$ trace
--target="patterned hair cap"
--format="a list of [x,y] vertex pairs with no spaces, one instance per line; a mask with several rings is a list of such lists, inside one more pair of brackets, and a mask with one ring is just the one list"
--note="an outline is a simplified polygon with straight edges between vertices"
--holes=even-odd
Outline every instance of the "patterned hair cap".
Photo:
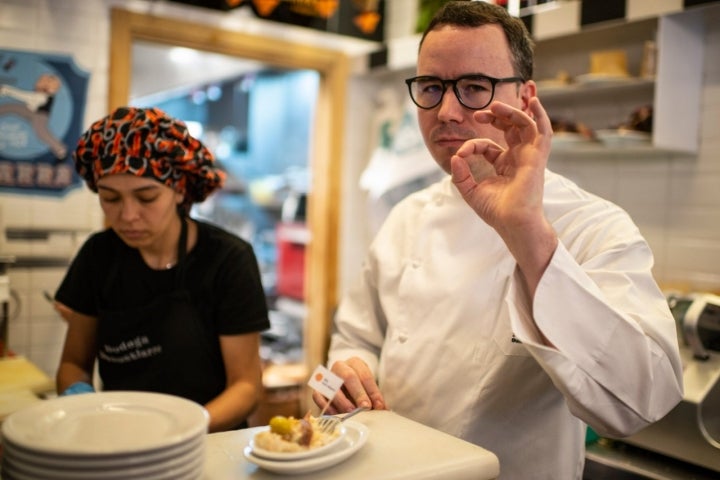
[[157,108],[120,107],[107,116],[95,122],[80,138],[73,156],[76,169],[92,191],[97,192],[97,181],[105,175],[124,173],[153,178],[184,196],[182,207],[188,212],[192,203],[201,202],[211,193],[222,186],[226,175],[215,166],[213,155],[201,142],[190,135],[184,123],[169,116]]

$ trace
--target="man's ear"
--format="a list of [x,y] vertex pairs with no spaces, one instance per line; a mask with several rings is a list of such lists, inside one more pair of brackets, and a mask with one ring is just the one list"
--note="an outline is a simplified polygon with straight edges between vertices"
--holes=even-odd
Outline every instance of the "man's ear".
[[522,110],[527,113],[529,108],[529,102],[531,98],[537,96],[537,85],[533,80],[529,80],[524,83],[520,85],[520,89],[519,94],[521,98],[522,102]]

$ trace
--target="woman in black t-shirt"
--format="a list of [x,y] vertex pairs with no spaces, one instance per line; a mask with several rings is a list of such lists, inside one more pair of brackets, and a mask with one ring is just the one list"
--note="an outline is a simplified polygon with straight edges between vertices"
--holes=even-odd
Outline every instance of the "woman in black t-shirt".
[[203,404],[210,414],[210,432],[241,427],[257,403],[261,390],[261,364],[259,354],[259,332],[269,328],[268,314],[255,255],[249,243],[217,227],[188,217],[191,204],[201,201],[223,184],[224,174],[216,168],[211,152],[188,133],[185,125],[156,109],[123,107],[94,123],[79,141],[74,156],[76,168],[91,190],[97,192],[109,228],[91,236],[79,251],[56,293],[56,306],[69,325],[56,381],[58,392],[68,394],[92,391],[92,371],[97,360],[103,390],[137,390],[161,392],[181,396]]

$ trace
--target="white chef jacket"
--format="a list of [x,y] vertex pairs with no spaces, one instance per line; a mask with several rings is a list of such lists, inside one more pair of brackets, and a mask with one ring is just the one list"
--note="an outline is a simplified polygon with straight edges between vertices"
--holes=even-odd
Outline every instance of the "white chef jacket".
[[[449,177],[404,199],[392,212],[374,240],[363,265],[361,282],[345,296],[336,314],[328,364],[357,355],[365,360],[375,373],[389,408],[410,418],[486,448],[499,456],[502,479],[580,479],[584,467],[585,422],[602,435],[624,437],[663,417],[682,397],[682,373],[675,323],[665,298],[651,275],[652,252],[628,215],[619,207],[585,191],[561,175],[545,171],[544,212],[558,234],[560,242],[530,302],[514,260],[499,235],[476,215],[460,196]],[[538,330],[556,347],[543,346]]]

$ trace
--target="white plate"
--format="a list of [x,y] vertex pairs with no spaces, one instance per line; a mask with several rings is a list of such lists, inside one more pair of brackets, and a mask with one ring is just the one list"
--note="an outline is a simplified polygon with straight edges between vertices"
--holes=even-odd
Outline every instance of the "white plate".
[[208,413],[202,406],[180,397],[156,393],[142,392],[100,392],[56,398],[38,403],[16,412],[7,417],[2,424],[2,436],[5,441],[36,452],[74,456],[119,455],[142,453],[183,443],[206,433],[209,421]]
[[596,136],[604,143],[608,145],[622,145],[649,144],[651,141],[651,134],[646,132],[636,131],[624,129],[605,129],[596,131]]
[[243,454],[247,460],[263,469],[276,473],[290,475],[295,475],[313,472],[335,465],[345,460],[357,452],[367,441],[369,434],[368,428],[363,424],[349,420],[345,422],[346,434],[333,450],[324,455],[293,461],[276,461],[262,458],[254,455],[250,446],[245,447]]
[[5,458],[3,469],[14,471],[16,476],[20,474],[36,479],[53,480],[122,480],[131,479],[154,480],[175,479],[203,467],[204,461],[203,451],[198,451],[195,455],[179,458],[169,462],[148,465],[141,467],[129,467],[114,469],[85,470],[80,467],[73,469],[49,469],[41,466],[25,463],[16,463],[12,458]]
[[552,142],[556,144],[569,144],[588,143],[592,141],[580,133],[570,132],[554,132],[552,138]]
[[628,83],[633,81],[632,77],[627,75],[597,74],[588,73],[576,76],[575,81],[576,83],[584,85],[611,85]]
[[568,81],[555,79],[548,79],[546,80],[538,80],[536,83],[538,90],[541,94],[549,92],[560,91],[568,89],[571,85]]
[[[327,453],[339,443],[346,434],[347,431],[344,425],[341,425],[339,434],[328,443],[319,447],[301,451],[293,452],[276,452],[264,449],[256,445],[253,438],[249,443],[250,448],[255,456],[270,460],[287,461],[298,460],[313,457]],[[269,430],[269,426],[268,428],[263,431]]]
[[[199,458],[181,468],[173,469],[166,469],[150,475],[136,476],[131,472],[118,478],[126,479],[133,478],[141,478],[144,480],[197,480],[202,474],[204,467],[204,458]],[[2,470],[3,474],[9,479],[16,480],[37,480],[41,478],[44,480],[78,480],[83,477],[79,477],[74,473],[66,474],[62,471],[57,471],[50,475],[45,475],[39,476],[31,472],[3,461]],[[92,480],[110,478],[103,473],[96,472],[90,477]]]
[[128,468],[132,466],[138,466],[162,463],[180,457],[192,455],[197,451],[205,448],[205,434],[179,445],[153,451],[123,455],[75,456],[40,453],[20,447],[10,442],[4,442],[3,455],[14,458],[18,461],[51,468],[62,469],[74,468],[115,470],[121,468]]

